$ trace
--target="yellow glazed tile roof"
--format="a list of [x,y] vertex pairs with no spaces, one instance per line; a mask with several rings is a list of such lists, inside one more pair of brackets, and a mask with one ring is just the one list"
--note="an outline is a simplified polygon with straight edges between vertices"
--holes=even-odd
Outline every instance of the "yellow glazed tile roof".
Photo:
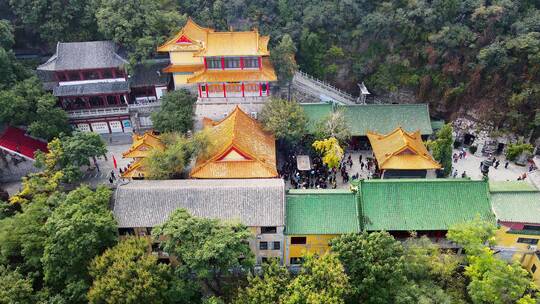
[[163,69],[162,71],[167,73],[182,72],[195,72],[204,69],[204,65],[200,64],[184,65],[173,65],[171,64]]
[[277,77],[273,67],[268,58],[263,58],[262,63],[262,70],[257,69],[233,70],[205,70],[203,69],[190,78],[188,79],[188,83],[193,83],[238,82],[247,82],[276,81]]
[[133,141],[132,145],[129,150],[122,154],[123,158],[138,158],[147,157],[153,149],[158,149],[163,150],[165,146],[161,141],[157,135],[155,135],[151,132],[145,132],[143,135],[133,134]]
[[[211,29],[202,27],[197,24],[189,17],[185,26],[171,39],[166,42],[162,45],[157,48],[158,52],[163,52],[178,51],[187,50],[189,51],[200,50],[206,42],[208,33],[214,31]],[[177,42],[183,35],[193,42],[192,44],[178,44]]]
[[[260,36],[257,30],[233,32],[216,32],[212,29],[202,27],[197,25],[190,17],[182,30],[171,39],[157,48],[158,52],[185,51],[197,51],[196,56],[269,56],[268,46],[269,36]],[[184,36],[186,42],[177,42]]]
[[401,169],[406,170],[437,169],[441,168],[440,164],[434,160],[423,143],[421,137],[420,130],[413,133],[408,133],[399,127],[388,134],[384,135],[368,131],[367,135],[378,163],[380,169]]
[[145,170],[143,166],[143,159],[139,159],[134,162],[122,173],[122,177],[124,178],[143,177],[145,176]]
[[232,113],[224,119],[209,126],[209,146],[208,150],[205,154],[198,157],[195,165],[190,174],[191,178],[264,178],[277,177],[275,149],[275,140],[273,136],[263,131],[259,123],[245,113],[237,106]]

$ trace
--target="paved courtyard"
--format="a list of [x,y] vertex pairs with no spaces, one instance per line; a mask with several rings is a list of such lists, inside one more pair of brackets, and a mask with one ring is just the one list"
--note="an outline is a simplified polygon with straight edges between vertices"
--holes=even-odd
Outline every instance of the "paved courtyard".
[[[501,162],[497,170],[492,166],[490,168],[488,176],[490,180],[497,181],[513,181],[515,180],[524,173],[528,171],[527,167],[517,165],[512,162],[510,162],[507,169],[504,168],[506,160],[502,155],[495,158]],[[466,175],[472,179],[478,180],[482,179],[483,176],[480,170],[480,165],[482,161],[487,159],[487,157],[481,157],[467,153],[467,156],[463,159],[458,160],[457,163],[453,163],[453,170],[457,170],[459,178],[464,171]],[[460,150],[454,150],[455,154]]]

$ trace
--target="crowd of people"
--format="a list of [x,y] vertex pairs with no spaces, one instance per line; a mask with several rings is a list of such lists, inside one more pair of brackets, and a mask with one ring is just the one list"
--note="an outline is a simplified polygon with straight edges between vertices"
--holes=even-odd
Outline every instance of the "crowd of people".
[[330,188],[335,189],[338,187],[338,173],[341,177],[341,183],[346,184],[352,180],[362,178],[370,179],[376,177],[376,170],[375,161],[371,158],[363,159],[361,153],[358,160],[360,170],[352,174],[354,162],[351,153],[343,157],[337,168],[328,168],[322,161],[321,157],[317,156],[313,157],[311,163],[311,168],[307,170],[298,170],[296,155],[293,153],[288,156],[281,167],[278,171],[280,175],[285,181],[289,181],[292,188],[297,189],[326,189]]

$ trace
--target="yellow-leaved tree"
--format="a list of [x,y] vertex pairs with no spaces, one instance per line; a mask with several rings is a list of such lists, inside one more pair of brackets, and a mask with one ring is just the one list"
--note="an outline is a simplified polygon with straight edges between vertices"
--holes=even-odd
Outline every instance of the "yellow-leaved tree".
[[330,138],[322,140],[315,141],[312,145],[316,151],[323,155],[322,161],[330,168],[337,168],[344,154],[344,152],[340,145],[338,140],[334,137],[330,137]]

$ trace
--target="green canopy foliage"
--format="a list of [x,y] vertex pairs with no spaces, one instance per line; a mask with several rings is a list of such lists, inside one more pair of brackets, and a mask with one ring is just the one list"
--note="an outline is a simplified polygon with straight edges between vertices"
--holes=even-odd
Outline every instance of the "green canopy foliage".
[[48,147],[48,153],[44,153],[39,151],[36,154],[36,166],[44,170],[44,174],[48,176],[52,176],[57,172],[61,172],[61,180],[70,183],[76,182],[82,177],[81,166],[90,166],[90,159],[100,156],[104,156],[107,152],[105,144],[99,134],[91,132],[75,132],[70,136],[64,136],[60,138],[56,138],[49,142]]
[[296,102],[276,98],[272,98],[270,101],[266,102],[260,114],[259,119],[263,125],[264,129],[269,132],[273,133],[276,138],[282,140],[292,143],[301,139],[306,133],[307,124],[308,120],[302,107]]
[[241,224],[224,222],[218,220],[193,217],[184,209],[178,209],[171,214],[166,222],[152,230],[152,235],[157,239],[163,240],[162,245],[163,250],[174,256],[183,267],[205,286],[213,295],[222,296],[233,287],[234,277],[241,275],[244,270],[248,270],[254,264],[254,258],[248,242],[251,237],[251,233],[248,228]]
[[93,279],[93,283],[88,295],[89,303],[115,303],[119,304],[138,303],[192,303],[194,293],[192,289],[187,287],[188,283],[187,278],[182,279],[175,277],[172,266],[157,262],[157,257],[151,254],[148,249],[151,245],[148,239],[134,237],[122,241],[93,260],[90,266],[89,271]]
[[180,15],[172,1],[154,0],[125,1],[121,0],[97,0],[95,4],[96,8],[95,16],[99,31],[106,38],[111,40],[128,49],[131,64],[147,58],[154,54],[157,46],[164,42],[179,29],[181,23],[185,22],[186,18]]
[[91,278],[87,269],[92,259],[116,243],[117,235],[117,227],[111,211],[108,208],[111,190],[100,186],[95,192],[84,186],[69,193],[56,209],[52,213],[43,227],[47,237],[44,242],[44,250],[42,259],[45,284],[56,293],[60,294],[70,303],[85,303],[86,295],[91,283]]
[[183,135],[176,133],[166,133],[161,136],[165,144],[165,149],[162,151],[156,149],[144,160],[144,164],[146,175],[145,177],[151,179],[166,179],[181,176],[185,168],[189,165],[190,161],[199,155],[205,153],[209,144],[205,131],[202,131],[189,138]]
[[32,285],[32,281],[28,279],[21,275],[18,271],[14,270],[9,270],[4,266],[0,265],[0,286],[3,286],[0,290],[0,303],[7,304],[32,304],[36,302],[36,298],[33,292]]
[[426,142],[427,146],[431,151],[435,160],[441,164],[443,173],[445,177],[449,175],[452,171],[452,160],[453,142],[453,138],[452,134],[453,130],[451,124],[446,124],[436,133],[436,140]]
[[185,89],[167,92],[161,99],[161,106],[159,111],[153,112],[151,118],[155,129],[161,132],[179,132],[184,134],[188,131],[193,129],[193,120],[195,103],[197,99],[195,96]]

